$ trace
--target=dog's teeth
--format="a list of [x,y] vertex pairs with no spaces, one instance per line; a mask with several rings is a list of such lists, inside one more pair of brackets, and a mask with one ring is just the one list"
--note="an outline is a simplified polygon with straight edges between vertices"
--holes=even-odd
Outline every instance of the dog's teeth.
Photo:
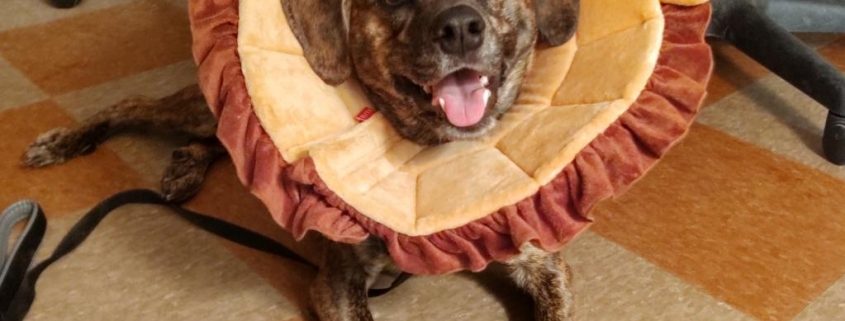
[[438,102],[438,106],[443,107],[445,107],[445,99],[443,98],[439,98]]
[[486,107],[488,103],[489,101],[490,96],[491,98],[492,93],[489,89],[488,89],[484,91],[483,102]]
[[489,78],[486,76],[481,76],[480,81],[482,85],[482,86],[486,87],[489,83]]
[[431,92],[431,87],[429,86],[423,86],[423,88],[425,92],[425,93],[430,94]]

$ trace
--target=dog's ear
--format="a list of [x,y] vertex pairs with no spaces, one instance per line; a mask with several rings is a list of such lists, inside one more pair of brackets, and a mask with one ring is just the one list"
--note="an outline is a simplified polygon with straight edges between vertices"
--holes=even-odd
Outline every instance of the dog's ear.
[[288,22],[293,32],[303,49],[304,55],[310,66],[323,81],[331,85],[339,85],[349,78],[351,74],[351,64],[346,41],[346,33],[343,15],[343,0],[281,0],[282,5]]
[[579,12],[580,4],[580,0],[533,0],[534,9],[536,17],[537,26],[541,40],[552,46],[557,46],[566,43],[575,33],[578,23]]

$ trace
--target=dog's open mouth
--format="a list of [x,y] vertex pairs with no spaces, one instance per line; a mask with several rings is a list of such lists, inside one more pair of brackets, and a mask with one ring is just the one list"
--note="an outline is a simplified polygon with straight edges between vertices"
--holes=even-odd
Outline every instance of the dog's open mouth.
[[421,103],[430,103],[433,108],[432,113],[438,114],[458,130],[473,132],[482,122],[488,111],[491,100],[494,100],[497,78],[469,68],[464,68],[448,74],[437,80],[422,83],[413,81],[405,77],[399,76],[401,90],[418,98]]
[[470,69],[463,69],[448,75],[432,85],[424,87],[425,91],[431,95],[431,102],[432,106],[441,108],[452,125],[462,128],[471,127],[478,124],[484,118],[492,92],[488,87],[490,83],[489,77]]

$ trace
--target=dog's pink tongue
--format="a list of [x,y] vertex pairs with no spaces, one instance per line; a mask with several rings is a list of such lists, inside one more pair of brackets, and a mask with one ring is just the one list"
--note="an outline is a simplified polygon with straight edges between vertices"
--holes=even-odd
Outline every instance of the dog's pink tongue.
[[482,83],[481,78],[482,75],[474,71],[468,70],[463,70],[450,75],[434,86],[433,91],[433,104],[438,105],[444,110],[450,123],[455,126],[460,127],[469,127],[475,125],[480,122],[485,113],[487,102],[490,94]]

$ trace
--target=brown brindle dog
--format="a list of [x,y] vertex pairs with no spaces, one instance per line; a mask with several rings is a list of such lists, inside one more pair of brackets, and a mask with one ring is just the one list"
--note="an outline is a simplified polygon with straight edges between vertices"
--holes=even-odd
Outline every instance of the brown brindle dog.
[[[553,46],[562,44],[573,36],[577,23],[579,0],[284,0],[281,5],[312,69],[328,84],[336,85],[356,76],[378,111],[384,114],[403,136],[420,144],[435,144],[482,136],[496,125],[497,119],[512,106],[538,42]],[[162,181],[162,192],[173,201],[186,199],[198,191],[208,165],[225,152],[214,139],[216,124],[196,85],[159,100],[132,99],[108,108],[74,129],[56,129],[40,136],[24,155],[23,161],[27,166],[37,167],[60,163],[70,158],[90,152],[112,134],[131,129],[174,131],[196,138],[195,142],[176,151]],[[372,320],[367,304],[367,290],[384,269],[394,269],[382,243],[372,239],[358,246],[326,242],[321,269],[310,291],[313,312],[321,321]],[[572,296],[568,289],[570,271],[558,253],[546,253],[527,244],[519,256],[507,263],[515,282],[535,299],[537,321],[571,320]]]

